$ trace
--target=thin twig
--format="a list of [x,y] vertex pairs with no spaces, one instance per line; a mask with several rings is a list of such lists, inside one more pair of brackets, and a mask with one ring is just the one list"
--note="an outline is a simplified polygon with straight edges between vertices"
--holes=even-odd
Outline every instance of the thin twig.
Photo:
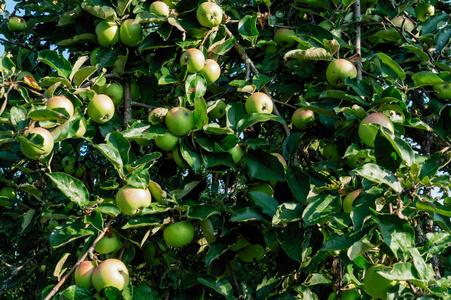
[[159,108],[156,106],[154,106],[138,102],[132,101],[130,103],[131,106],[144,107],[142,108],[152,109]]
[[124,124],[125,128],[127,128],[132,116],[131,101],[132,101],[131,96],[131,79],[130,77],[125,79],[123,84],[124,90]]
[[25,48],[35,53],[39,53],[39,51],[35,50],[37,49],[34,49],[29,46],[19,43],[12,41],[7,40],[2,38],[0,38],[0,41],[4,42],[17,46]]
[[356,38],[355,42],[357,55],[359,56],[359,58],[356,65],[357,65],[357,78],[358,80],[362,80],[362,74],[361,53],[361,21],[360,23],[361,15],[361,9],[360,0],[357,0],[354,5],[354,17],[359,21],[355,23],[356,27],[355,28],[355,32]]
[[95,246],[98,242],[105,234],[109,229],[110,226],[114,219],[115,218],[110,218],[105,225],[104,229],[97,237],[93,242],[89,249],[85,252],[77,262],[71,269],[58,283],[52,290],[45,298],[44,300],[50,300],[58,291],[64,283],[71,275],[80,264],[85,260],[88,255],[88,253],[92,252]]
[[241,289],[239,284],[236,278],[235,273],[232,267],[231,266],[231,262],[229,261],[228,265],[227,265],[230,271],[234,284],[240,298],[242,296]]

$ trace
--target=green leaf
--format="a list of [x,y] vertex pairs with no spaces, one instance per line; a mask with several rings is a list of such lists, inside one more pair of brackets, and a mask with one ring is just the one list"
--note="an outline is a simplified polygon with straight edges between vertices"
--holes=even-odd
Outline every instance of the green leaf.
[[142,284],[137,287],[133,287],[133,300],[161,300],[160,296],[159,296],[158,292],[154,291],[146,284]]
[[368,102],[358,96],[348,94],[344,91],[334,90],[329,90],[322,92],[319,96],[319,98],[331,98],[349,101],[358,104],[362,106],[369,106]]
[[372,163],[367,163],[360,167],[353,170],[356,174],[364,178],[373,182],[379,183],[383,183],[389,186],[398,193],[402,193],[402,187],[399,181],[395,175],[390,171],[376,164]]
[[[195,73],[197,74],[192,74],[187,77],[185,84],[185,93],[187,97],[187,99],[190,104],[194,104],[196,99],[197,99],[204,96],[206,92],[206,86],[207,84],[205,79],[202,75]],[[197,128],[202,128],[203,125],[199,127]]]
[[367,252],[377,246],[374,245],[370,242],[371,236],[364,236],[361,240],[357,241],[347,250],[347,254],[349,258],[349,259],[353,260]]
[[259,75],[255,75],[252,79],[252,82],[256,87],[257,90],[259,90],[263,88],[263,87],[274,79],[275,78],[271,77],[261,74],[257,74]]
[[377,199],[383,197],[385,190],[379,187],[374,186],[369,189],[366,189],[361,192],[352,205],[352,212],[351,217],[354,224],[354,230],[359,231],[363,228],[364,222],[369,219],[370,213],[369,207],[375,208]]
[[413,258],[413,263],[417,271],[420,278],[421,279],[428,281],[428,282],[434,279],[435,272],[430,264],[428,265],[423,258],[419,252],[417,248],[410,248],[409,251],[411,255]]
[[225,296],[227,300],[228,299],[232,299],[233,293],[233,289],[230,283],[225,278],[221,277],[217,277],[210,275],[203,275],[197,277],[198,281],[204,285],[212,289],[221,295]]
[[299,148],[302,141],[301,139],[304,134],[304,132],[294,132],[284,140],[283,145],[283,154],[284,158],[288,161],[290,161],[293,156],[297,154]]
[[258,207],[253,206],[249,206],[238,210],[234,212],[230,219],[230,221],[244,222],[251,221],[266,221],[266,217],[262,214],[260,212],[260,208]]
[[112,203],[103,203],[96,208],[96,211],[99,211],[100,213],[108,215],[114,217],[118,216],[121,212],[120,208],[114,204]]
[[270,196],[262,192],[256,191],[254,191],[249,193],[253,200],[256,205],[261,207],[263,213],[267,214],[268,216],[273,217],[277,210],[279,204],[277,200]]
[[247,40],[253,44],[256,40],[259,34],[259,32],[256,26],[257,21],[258,17],[255,15],[246,15],[239,21],[238,26],[238,31],[241,36],[246,40]]
[[80,220],[69,220],[57,227],[51,232],[49,240],[50,241],[50,245],[54,248],[60,247],[72,241],[86,236],[90,236],[96,234],[90,229],[85,229],[85,223]]
[[57,51],[48,50],[46,49],[39,52],[38,55],[37,60],[46,64],[56,70],[59,76],[61,76],[67,79],[70,76],[72,69],[70,62],[66,60],[62,54],[61,55],[56,52]]
[[345,10],[349,9],[350,6],[356,2],[356,0],[342,0],[343,4],[345,8]]
[[83,287],[83,286],[72,285],[63,291],[59,293],[59,300],[95,300],[94,296],[90,288]]
[[[381,128],[377,132],[376,137],[374,143],[375,147],[375,155],[377,164],[393,172],[396,172],[402,162],[401,156],[398,150],[398,148],[393,140],[391,133],[386,131]],[[412,155],[413,157],[413,150]]]
[[327,218],[331,215],[340,211],[342,206],[341,201],[338,195],[335,195],[323,193],[313,197],[308,200],[308,204],[303,213],[302,218],[306,226],[313,225],[319,223]]
[[88,190],[82,181],[69,175],[65,173],[45,173],[52,181],[61,192],[68,197],[70,201],[76,203],[78,206],[83,207],[87,206],[89,203],[89,194]]
[[232,129],[232,130],[236,132],[239,131],[237,128],[240,121],[245,118],[246,114],[244,106],[241,103],[237,102],[231,102],[233,103],[228,103],[226,109],[226,122],[227,127]]
[[421,164],[421,168],[419,176],[420,180],[421,180],[426,177],[432,178],[436,175],[437,171],[445,166],[451,161],[451,157],[445,154],[440,152],[435,152],[437,153],[432,154],[425,162]]
[[250,149],[245,157],[246,164],[248,165],[250,174],[251,177],[262,180],[272,180],[283,181],[284,169],[277,157],[274,156],[269,153],[260,150],[256,151]]
[[433,202],[429,202],[423,201],[422,202],[418,202],[417,201],[416,206],[420,211],[424,211],[433,212],[439,214],[446,217],[451,217],[451,207],[443,205],[437,202],[431,203]]
[[86,224],[90,224],[96,229],[99,231],[103,231],[104,229],[103,224],[104,221],[101,213],[97,211],[93,211],[90,215],[86,215],[84,216],[84,220]]
[[148,187],[150,181],[150,177],[148,169],[149,168],[145,165],[141,165],[137,168],[133,169],[130,173],[126,174],[125,179],[127,185],[130,185],[137,188],[143,188],[143,189]]
[[291,191],[296,199],[301,203],[305,203],[310,190],[310,177],[304,172],[300,166],[296,166],[291,169],[285,169],[285,179]]
[[429,62],[430,60],[430,59],[426,52],[424,52],[422,46],[420,45],[402,45],[401,47],[406,49],[410,51],[419,57],[421,57],[425,62]]
[[279,206],[276,213],[273,217],[272,220],[272,224],[275,225],[284,225],[293,222],[297,222],[301,220],[302,218],[302,214],[303,210],[300,203],[291,203],[287,202],[280,205]]
[[443,79],[442,79],[437,75],[429,71],[421,71],[412,75],[412,80],[413,80],[416,87],[418,87],[426,85],[433,85],[439,83],[443,83]]
[[392,58],[387,55],[383,53],[377,53],[376,55],[378,56],[381,61],[392,69],[398,76],[401,80],[405,80],[406,78],[405,72],[404,71],[399,64],[395,62]]
[[101,19],[113,20],[117,18],[116,12],[114,8],[110,6],[100,5],[92,5],[91,6],[89,2],[83,2],[81,5],[82,8],[92,15]]
[[287,52],[284,56],[284,59],[293,58],[299,60],[315,60],[313,61],[322,60],[328,61],[332,58],[332,54],[325,49],[323,48],[312,47],[310,48],[305,50],[299,49],[291,50]]
[[346,249],[350,247],[355,243],[361,240],[367,233],[368,229],[363,230],[365,231],[353,232],[347,232],[341,235],[335,234],[330,235],[326,242],[323,245],[320,250],[322,251],[326,251]]
[[260,113],[253,113],[249,115],[248,115],[239,121],[238,120],[236,131],[243,131],[247,128],[257,123],[265,122],[270,121],[274,121],[278,122],[282,124],[286,121],[282,118],[272,114]]
[[98,69],[94,66],[89,66],[81,68],[74,74],[74,76],[73,81],[75,85],[79,87],[94,74],[97,70]]
[[121,229],[125,230],[128,229],[134,228],[149,227],[156,227],[156,230],[157,229],[163,225],[162,220],[156,215],[143,215],[145,216],[140,216],[134,217],[127,222]]
[[204,205],[192,206],[190,207],[187,213],[187,216],[191,219],[195,219],[204,220],[208,218],[213,215],[220,215],[221,211],[216,206],[208,204],[202,204]]
[[450,23],[439,30],[435,37],[434,43],[436,47],[436,51],[439,52],[440,52],[450,43],[451,39],[451,27]]
[[195,128],[200,129],[200,130],[204,128],[204,126],[208,125],[207,105],[203,97],[196,97],[194,101],[194,105],[195,109],[194,110],[195,124]]
[[301,256],[303,248],[302,246],[303,238],[303,232],[297,223],[289,223],[284,229],[279,231],[277,236],[281,246],[290,258],[296,261],[301,262]]

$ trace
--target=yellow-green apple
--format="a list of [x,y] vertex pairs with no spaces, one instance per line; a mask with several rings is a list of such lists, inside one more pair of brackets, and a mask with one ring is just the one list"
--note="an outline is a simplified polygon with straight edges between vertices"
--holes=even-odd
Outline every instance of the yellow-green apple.
[[383,265],[374,265],[366,270],[364,278],[364,283],[365,291],[371,296],[377,299],[381,299],[385,300],[387,298],[387,294],[388,290],[396,285],[396,281],[389,280],[378,273],[380,270],[385,272],[390,271],[390,268]]
[[93,250],[100,254],[105,254],[113,252],[120,249],[123,245],[120,239],[117,235],[117,234],[112,231],[108,231],[98,242],[95,246]]
[[441,83],[439,84],[435,84],[433,87],[434,91],[435,91],[438,98],[446,100],[451,99],[451,83]]
[[219,64],[216,61],[211,59],[207,59],[204,66],[199,72],[206,80],[208,85],[209,84],[213,83],[220,77],[221,71]]
[[121,42],[125,45],[130,47],[134,47],[138,45],[140,42],[142,38],[142,25],[136,22],[135,23],[135,19],[127,19],[121,24],[119,32]]
[[267,95],[261,92],[257,92],[248,97],[245,103],[245,109],[248,114],[257,113],[268,113],[268,114],[272,113],[273,109],[273,102],[271,98]]
[[304,130],[313,123],[315,118],[314,116],[314,112],[308,109],[303,108],[299,108],[293,113],[292,118],[292,122],[293,126],[297,128],[297,129]]
[[1,189],[0,194],[0,206],[5,207],[9,206],[14,203],[14,201],[16,198],[17,193],[15,189],[11,187],[5,187]]
[[182,247],[188,244],[193,240],[194,236],[194,228],[192,224],[188,221],[177,222],[169,225],[170,226],[165,227],[163,231],[163,235],[164,239],[168,245],[177,248]]
[[129,216],[134,215],[140,212],[144,208],[149,206],[151,202],[151,195],[149,190],[145,189],[135,188],[131,186],[125,186],[120,189],[116,195],[116,203],[120,208],[122,213]]
[[25,30],[27,26],[26,22],[23,18],[19,17],[13,17],[8,20],[8,27],[10,31],[23,31]]
[[195,120],[194,115],[191,110],[184,107],[172,107],[168,112],[165,117],[165,123],[167,128],[174,134],[178,136],[183,136],[190,132],[193,128],[195,124]]
[[118,83],[110,83],[112,84],[108,85],[106,89],[102,91],[102,93],[110,97],[112,100],[115,106],[115,107],[120,105],[123,100],[124,90],[122,85]]
[[94,263],[91,261],[84,261],[79,264],[79,266],[74,270],[75,283],[77,286],[81,286],[89,288],[93,287],[92,282],[92,274],[95,268]]
[[179,141],[179,137],[175,135],[169,131],[168,130],[165,134],[157,136],[155,139],[155,144],[161,149],[166,151],[170,151],[176,148],[177,145]]
[[169,15],[169,6],[165,3],[162,1],[156,1],[152,3],[151,4],[149,8],[149,12],[155,15],[160,16],[168,17]]
[[[64,109],[69,115],[68,118],[72,117],[74,112],[74,107],[72,103],[67,97],[63,96],[54,96],[47,101],[47,109],[52,110]],[[68,119],[64,118],[62,118],[57,120],[60,122],[64,122]]]
[[109,121],[113,116],[115,111],[115,107],[113,101],[109,96],[103,94],[99,94],[94,96],[88,105],[87,112],[88,116],[96,123],[105,123]]
[[213,102],[215,103],[209,107],[208,106],[207,112],[208,110],[208,116],[212,119],[219,119],[223,117],[226,113],[226,103],[222,100],[218,100]]
[[357,75],[357,70],[353,63],[347,60],[343,59],[336,59],[330,62],[326,70],[326,78],[330,85],[340,89],[345,87],[345,82],[344,82],[346,78],[355,78]]
[[200,24],[205,27],[211,28],[219,25],[222,21],[223,16],[223,12],[221,7],[215,3],[211,2],[203,2],[203,3],[199,5],[196,12],[196,16]]
[[195,48],[190,48],[183,53],[180,59],[180,64],[181,66],[186,65],[189,73],[196,73],[200,71],[204,68],[205,62],[205,57],[203,53],[199,50]]
[[402,16],[397,16],[391,20],[394,25],[400,27],[402,27],[409,31],[413,31],[415,27],[412,21],[406,17]]
[[342,205],[343,207],[343,211],[347,213],[351,213],[353,203],[362,191],[362,189],[358,189],[354,191],[349,193],[344,197]]
[[119,36],[119,26],[113,21],[106,20],[102,20],[102,21],[98,23],[95,29],[95,30],[97,37],[98,42],[101,46],[106,47],[107,47],[119,41],[120,37]]
[[107,287],[114,287],[121,291],[129,284],[129,272],[125,264],[120,260],[114,258],[110,258],[101,262],[94,270],[92,276],[92,281],[94,288],[98,291],[100,291]]
[[35,127],[35,128],[27,130],[24,135],[26,139],[28,137],[32,134],[42,137],[42,146],[34,144],[27,143],[20,140],[20,145],[22,153],[29,159],[41,159],[47,156],[52,152],[54,145],[54,140],[52,135],[47,129],[40,127]]
[[435,7],[429,3],[421,2],[417,4],[415,8],[415,13],[418,20],[422,22],[425,22],[429,17],[434,15],[435,13]]
[[377,132],[375,132],[366,126],[363,125],[377,124],[381,126],[386,128],[394,134],[394,128],[393,124],[388,117],[381,113],[375,112],[377,113],[372,113],[363,119],[360,124],[358,130],[358,134],[363,143],[372,148],[375,146],[374,143],[376,136]]
[[275,33],[274,37],[274,41],[276,42],[279,47],[290,47],[294,45],[296,41],[291,37],[296,37],[296,33],[293,30],[285,28],[279,28]]
[[239,163],[241,160],[243,155],[243,151],[240,145],[238,144],[226,151],[232,155],[232,158],[235,164]]
[[252,262],[259,259],[263,256],[264,252],[264,247],[259,244],[251,244],[241,249],[237,254],[237,255],[242,261],[247,262]]

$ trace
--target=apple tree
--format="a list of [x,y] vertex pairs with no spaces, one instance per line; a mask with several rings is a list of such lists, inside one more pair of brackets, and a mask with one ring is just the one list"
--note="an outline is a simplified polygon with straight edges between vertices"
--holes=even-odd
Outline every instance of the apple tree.
[[184,0],[92,0],[16,1],[14,9],[5,10],[5,0],[0,0],[0,40],[5,51],[0,58],[0,296],[6,299],[451,299],[451,201],[449,163],[451,159],[451,23],[451,3],[447,0],[268,0],[246,1],[224,0],[215,2]]

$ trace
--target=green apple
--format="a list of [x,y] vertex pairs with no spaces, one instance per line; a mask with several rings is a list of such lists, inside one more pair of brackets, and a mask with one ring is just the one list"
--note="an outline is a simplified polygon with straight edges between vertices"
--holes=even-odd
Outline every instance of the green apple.
[[292,122],[293,126],[297,128],[297,129],[304,130],[311,125],[314,121],[315,117],[314,112],[308,109],[303,108],[299,108],[293,113],[292,118]]
[[259,244],[252,244],[245,247],[238,252],[237,255],[242,261],[247,262],[252,262],[259,259],[263,256],[264,252],[264,247]]
[[344,197],[342,205],[343,207],[343,211],[347,213],[351,213],[353,203],[362,191],[362,189],[358,189],[354,191],[349,193]]
[[142,38],[142,26],[133,19],[127,19],[121,24],[119,32],[121,42],[125,45],[129,47],[133,47],[137,46],[140,42]]
[[433,88],[436,93],[436,96],[441,99],[447,100],[451,99],[451,83],[439,83],[441,84],[437,84],[433,85]]
[[144,246],[142,250],[143,250],[143,253],[145,262],[151,266],[159,265],[160,263],[160,261],[158,257],[156,257],[156,249],[153,243],[151,242],[147,242]]
[[165,117],[165,123],[167,128],[174,134],[178,136],[183,136],[189,133],[193,129],[195,124],[195,120],[193,112],[186,108],[182,107],[172,107],[168,112]]
[[152,3],[151,4],[149,8],[149,12],[155,15],[160,16],[168,17],[169,15],[169,6],[165,3],[162,1],[156,1]]
[[435,13],[435,7],[429,3],[421,2],[417,4],[415,8],[415,13],[418,20],[422,22],[425,22],[429,17],[434,15]]
[[10,31],[23,31],[26,29],[27,25],[26,21],[23,18],[19,17],[13,17],[8,20],[8,27]]
[[274,37],[274,41],[276,42],[279,47],[289,47],[293,46],[296,42],[292,37],[296,37],[296,33],[293,30],[285,28],[279,28],[275,33]]
[[386,272],[390,270],[390,268],[383,265],[374,265],[366,270],[364,278],[364,283],[365,291],[371,296],[375,298],[384,300],[387,298],[387,294],[388,290],[396,285],[396,281],[392,281],[384,277],[377,272],[382,271]]
[[77,286],[81,286],[89,288],[93,287],[92,282],[92,274],[95,268],[94,263],[91,261],[82,261],[74,271],[75,283]]
[[14,188],[10,187],[5,187],[1,189],[0,194],[0,206],[5,207],[7,207],[13,204],[16,198],[17,194],[16,190]]
[[72,139],[77,139],[83,137],[86,132],[87,128],[87,122],[86,118],[82,117],[79,121],[79,126],[77,131],[72,137]]
[[213,103],[212,105],[208,107],[207,112],[208,112],[208,116],[212,119],[219,119],[226,115],[226,103],[222,100],[216,100],[218,101],[213,101]]
[[139,146],[146,147],[151,145],[152,144],[151,140],[150,140],[146,138],[134,138],[134,140]]
[[257,92],[248,97],[245,103],[245,109],[247,113],[247,114],[258,113],[268,113],[268,114],[272,113],[273,109],[273,102],[271,98],[267,95],[261,92]]
[[338,146],[335,144],[327,144],[323,149],[323,155],[326,160],[334,163],[338,163],[340,160],[340,156],[338,150]]
[[119,42],[120,37],[119,34],[119,27],[114,21],[104,20],[100,22],[96,26],[95,30],[97,37],[98,42],[101,46],[106,47],[107,47],[117,42]]
[[102,93],[110,97],[112,100],[116,108],[118,106],[122,103],[123,100],[124,90],[122,85],[118,83],[111,83],[111,84],[107,86],[107,87]]
[[140,212],[144,208],[149,206],[151,202],[151,195],[149,189],[144,189],[136,188],[129,186],[125,186],[120,189],[116,195],[116,204],[120,208],[122,213],[130,216],[135,215]]
[[[72,103],[67,97],[63,96],[54,96],[47,101],[47,109],[52,110],[56,110],[63,109],[69,114],[68,119],[72,117],[74,112],[74,107]],[[67,121],[67,119],[66,118],[62,118],[57,120],[61,123]]]
[[177,222],[169,225],[170,226],[165,227],[163,231],[163,235],[164,239],[168,245],[177,248],[182,247],[188,244],[193,240],[194,236],[194,228],[192,224],[188,221]]
[[215,82],[220,76],[221,74],[221,70],[219,65],[216,61],[211,59],[206,59],[204,67],[198,72],[206,79],[207,83],[207,84],[211,84]]
[[47,156],[52,152],[54,145],[54,140],[52,135],[47,129],[38,127],[25,131],[24,137],[25,135],[26,139],[29,135],[34,134],[41,137],[43,141],[42,147],[34,144],[31,144],[21,141],[20,142],[21,151],[27,158],[32,159],[41,159]]
[[174,150],[173,148],[172,155],[173,159],[178,166],[183,169],[189,169],[190,167],[183,158],[180,154],[179,148],[177,146]]
[[176,148],[177,145],[179,141],[179,137],[175,135],[169,131],[168,130],[165,134],[157,136],[155,139],[155,144],[161,149],[166,151],[170,151]]
[[394,25],[400,27],[402,27],[411,32],[413,31],[415,27],[412,21],[406,17],[401,16],[397,16],[399,17],[396,17],[391,20]]
[[381,113],[372,113],[364,118],[361,122],[358,129],[358,134],[363,143],[370,147],[374,148],[374,143],[376,136],[377,132],[372,131],[371,129],[363,125],[377,124],[388,129],[393,133],[395,132],[393,124],[388,117]]
[[356,300],[361,298],[361,294],[355,289],[349,289],[342,292],[341,291],[340,298],[338,299],[343,300]]
[[232,158],[235,164],[239,163],[241,160],[243,155],[243,151],[240,145],[238,144],[226,151],[232,155]]
[[92,281],[94,288],[98,291],[100,291],[107,287],[114,287],[121,291],[128,285],[129,281],[129,273],[127,268],[123,262],[115,258],[111,258],[103,261],[94,269],[92,276]]
[[190,73],[196,73],[200,71],[204,68],[205,64],[205,57],[203,53],[199,50],[195,48],[190,48],[183,53],[180,59],[180,66],[187,65],[188,71]]
[[330,62],[326,70],[326,78],[330,85],[336,88],[340,89],[345,87],[345,82],[344,82],[346,78],[356,78],[357,74],[357,70],[353,63],[347,60],[343,59],[336,59]]
[[203,3],[199,5],[196,12],[196,16],[200,24],[205,27],[211,28],[220,25],[222,21],[223,16],[223,12],[222,8],[215,3],[211,2],[203,2]]
[[102,254],[107,254],[115,251],[120,249],[123,245],[119,237],[112,231],[108,231],[98,242],[95,246],[94,249],[97,253]]
[[91,52],[90,57],[90,62],[91,66],[96,66],[98,62],[97,57],[98,51],[103,48],[101,47],[97,47]]
[[107,122],[114,116],[115,108],[114,104],[112,100],[109,96],[103,94],[99,94],[94,96],[92,100],[88,103],[87,114],[94,122],[102,124]]

